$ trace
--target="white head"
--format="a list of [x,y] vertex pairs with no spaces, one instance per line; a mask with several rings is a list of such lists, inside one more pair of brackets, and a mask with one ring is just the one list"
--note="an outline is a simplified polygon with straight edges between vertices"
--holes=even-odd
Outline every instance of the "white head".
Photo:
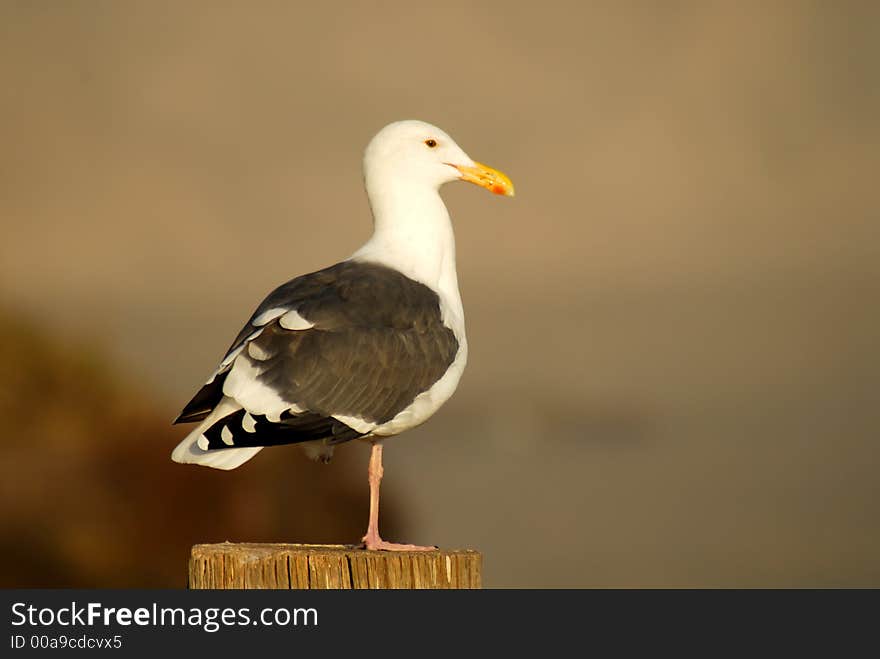
[[368,190],[381,189],[389,185],[402,185],[436,190],[445,183],[457,180],[463,180],[477,184],[499,194],[511,196],[515,193],[510,178],[500,172],[472,160],[447,133],[432,125],[418,120],[406,120],[389,124],[376,134],[366,148],[363,164],[365,181]]
[[391,123],[378,132],[366,148],[363,162],[365,185],[374,220],[373,236],[350,258],[385,264],[443,293],[444,299],[451,304],[450,317],[462,318],[461,301],[458,293],[453,229],[448,212],[438,190],[443,184],[456,180],[463,180],[477,184],[499,194],[513,196],[513,185],[504,174],[472,160],[447,133],[432,125],[419,121],[409,120]]

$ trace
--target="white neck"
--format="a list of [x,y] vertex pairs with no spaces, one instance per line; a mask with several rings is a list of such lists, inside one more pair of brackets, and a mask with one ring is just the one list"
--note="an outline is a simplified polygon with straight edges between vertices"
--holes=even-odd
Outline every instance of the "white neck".
[[448,212],[436,188],[423,187],[393,178],[384,184],[368,177],[366,182],[367,192],[374,219],[374,232],[370,239],[352,255],[351,259],[379,263],[391,267],[437,291],[447,309],[459,317],[456,322],[464,322],[456,272],[454,232]]

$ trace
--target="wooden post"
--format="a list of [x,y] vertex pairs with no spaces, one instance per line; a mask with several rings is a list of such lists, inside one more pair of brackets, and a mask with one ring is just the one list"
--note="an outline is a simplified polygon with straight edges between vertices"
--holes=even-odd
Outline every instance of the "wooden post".
[[344,545],[267,544],[261,543],[232,543],[194,545],[190,556],[188,586],[192,589],[473,589],[481,587],[481,553],[471,550],[440,550],[425,552],[397,552],[371,551]]

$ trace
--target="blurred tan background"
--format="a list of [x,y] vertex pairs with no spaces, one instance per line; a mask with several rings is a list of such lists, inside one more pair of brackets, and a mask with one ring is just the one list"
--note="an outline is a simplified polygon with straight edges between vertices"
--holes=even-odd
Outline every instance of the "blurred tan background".
[[294,447],[270,449],[232,474],[172,464],[167,456],[186,429],[167,425],[210,372],[257,302],[277,284],[350,255],[370,234],[370,221],[360,178],[361,151],[375,131],[393,119],[422,118],[448,130],[471,156],[510,173],[519,195],[501,200],[471,186],[451,185],[443,193],[456,224],[460,281],[468,317],[471,360],[457,395],[430,423],[388,443],[382,529],[390,539],[482,549],[488,586],[880,586],[880,411],[878,277],[880,273],[880,77],[880,11],[875,3],[423,3],[328,3],[13,2],[0,3],[0,409],[4,426],[0,470],[0,585],[182,586],[189,544],[217,540],[352,542],[362,535],[367,513],[366,446],[351,443],[330,466],[312,464]]

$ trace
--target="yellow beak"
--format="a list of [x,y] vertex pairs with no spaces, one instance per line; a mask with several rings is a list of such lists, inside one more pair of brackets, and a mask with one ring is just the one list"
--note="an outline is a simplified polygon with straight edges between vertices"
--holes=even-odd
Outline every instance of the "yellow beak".
[[509,177],[499,171],[480,163],[474,163],[474,167],[466,166],[453,165],[461,174],[461,180],[476,184],[487,189],[496,194],[507,196],[515,196],[514,187]]

